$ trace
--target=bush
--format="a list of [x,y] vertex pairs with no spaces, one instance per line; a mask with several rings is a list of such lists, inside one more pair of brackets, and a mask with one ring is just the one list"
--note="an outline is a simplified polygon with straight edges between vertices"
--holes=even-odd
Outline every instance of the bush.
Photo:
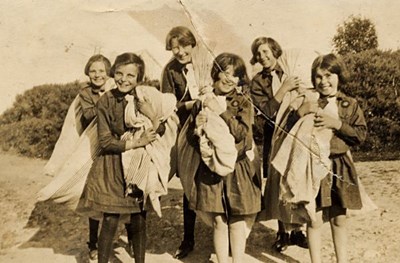
[[366,117],[368,128],[368,136],[366,142],[355,150],[364,153],[376,153],[375,156],[382,156],[382,153],[393,153],[392,156],[397,156],[396,152],[400,151],[400,76],[400,51],[393,52],[389,51],[370,50],[354,54],[350,54],[344,57],[350,73],[350,82],[343,87],[344,92],[356,98],[360,103]]
[[78,93],[79,87],[79,83],[77,81],[67,84],[48,84],[37,86],[27,91],[22,95],[18,95],[12,107],[4,112],[0,117],[0,144],[3,150],[8,150],[12,149],[21,154],[31,157],[49,158],[61,131],[65,116],[71,103]]

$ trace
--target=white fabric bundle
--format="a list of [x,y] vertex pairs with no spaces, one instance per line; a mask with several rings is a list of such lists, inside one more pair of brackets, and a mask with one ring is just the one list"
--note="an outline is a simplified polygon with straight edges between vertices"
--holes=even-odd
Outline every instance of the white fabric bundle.
[[[200,151],[203,162],[214,172],[221,176],[225,176],[234,171],[234,169],[237,157],[237,151],[235,145],[235,141],[233,136],[230,132],[229,128],[223,119],[219,116],[222,112],[217,113],[204,106],[202,110],[207,116],[207,122],[201,126],[197,128],[195,132],[199,135],[199,139]],[[227,106],[226,103],[226,98],[223,96],[217,96],[213,93],[208,93],[202,96],[203,99],[212,97],[217,100],[221,107],[225,111]]]

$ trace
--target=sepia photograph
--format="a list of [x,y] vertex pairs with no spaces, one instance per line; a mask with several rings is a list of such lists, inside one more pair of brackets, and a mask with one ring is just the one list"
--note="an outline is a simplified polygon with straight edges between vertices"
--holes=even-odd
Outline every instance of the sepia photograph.
[[265,0],[137,0],[133,1],[87,0],[8,0],[0,2],[0,77],[0,167],[0,263],[29,262],[123,263],[128,262],[245,263],[396,262],[400,257],[400,193],[400,34],[398,30],[400,3],[394,0],[281,1]]

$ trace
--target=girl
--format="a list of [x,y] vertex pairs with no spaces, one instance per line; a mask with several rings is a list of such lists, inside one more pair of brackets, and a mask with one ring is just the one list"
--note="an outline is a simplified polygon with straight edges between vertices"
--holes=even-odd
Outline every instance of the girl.
[[[177,112],[180,122],[180,127],[182,127],[186,121],[189,115],[193,105],[198,96],[198,89],[195,84],[195,80],[192,59],[192,54],[197,44],[196,38],[188,28],[182,26],[178,26],[171,29],[166,38],[166,50],[171,51],[173,56],[172,60],[165,66],[162,77],[161,91],[165,93],[171,93],[175,95],[177,99]],[[187,197],[184,194],[183,199],[184,235],[182,242],[174,255],[175,258],[180,259],[185,257],[194,249],[194,234],[196,215],[194,211],[189,209]]]
[[207,217],[207,221],[211,219],[214,229],[214,246],[219,263],[228,262],[229,246],[230,244],[233,262],[242,262],[245,250],[246,239],[254,222],[256,215],[261,209],[261,198],[260,179],[255,175],[256,168],[249,154],[253,150],[252,129],[253,110],[251,101],[240,91],[248,82],[245,65],[242,59],[236,55],[228,53],[223,53],[215,58],[211,72],[211,76],[214,82],[213,86],[215,95],[224,97],[224,103],[226,100],[226,109],[220,104],[215,96],[209,96],[205,98],[202,105],[199,100],[195,104],[192,111],[195,121],[184,125],[188,127],[186,137],[192,145],[199,150],[198,138],[195,144],[195,130],[205,126],[209,120],[207,114],[200,108],[207,108],[221,117],[228,127],[228,131],[233,137],[234,144],[237,151],[237,157],[234,161],[234,170],[226,176],[222,176],[211,170],[202,159],[198,163],[197,170],[194,170],[194,187],[185,190],[188,195],[190,207]]
[[300,80],[297,76],[287,76],[289,72],[284,72],[278,61],[283,54],[283,50],[277,41],[272,38],[266,37],[259,37],[254,40],[252,44],[251,49],[253,56],[250,62],[254,66],[257,62],[262,66],[262,70],[253,77],[251,84],[251,93],[252,99],[257,109],[257,113],[255,117],[255,131],[254,137],[255,141],[262,145],[263,159],[263,169],[264,177],[268,177],[265,190],[265,203],[267,220],[272,219],[278,219],[278,230],[276,242],[272,246],[278,252],[284,251],[290,244],[294,244],[304,248],[308,248],[306,238],[302,231],[298,227],[290,226],[295,229],[289,234],[286,230],[284,224],[281,220],[279,203],[277,199],[279,194],[279,176],[271,170],[270,163],[270,158],[272,150],[272,141],[275,128],[276,116],[281,106],[283,98],[286,94],[299,88]]
[[117,88],[105,93],[99,100],[97,105],[98,115],[98,134],[101,153],[93,162],[79,205],[82,208],[103,213],[103,220],[98,243],[98,262],[108,262],[112,249],[112,241],[118,226],[120,214],[130,214],[130,224],[135,262],[144,262],[145,254],[146,230],[146,212],[143,206],[143,192],[139,190],[125,196],[125,184],[121,159],[121,153],[128,150],[143,147],[156,139],[156,131],[160,123],[154,115],[148,102],[144,101],[138,104],[138,110],[147,116],[153,122],[153,128],[145,130],[139,138],[123,141],[122,136],[129,130],[124,122],[124,112],[127,105],[126,95],[134,95],[134,89],[144,79],[145,66],[143,60],[138,56],[132,53],[125,53],[117,56],[109,74],[114,78]]
[[361,209],[362,206],[358,178],[350,153],[350,147],[358,145],[365,140],[367,128],[363,112],[356,100],[340,92],[340,86],[346,82],[345,65],[335,54],[317,56],[312,65],[312,83],[320,95],[319,106],[335,107],[337,111],[321,111],[315,102],[306,102],[297,110],[297,114],[301,117],[310,113],[314,113],[314,127],[333,130],[333,134],[330,143],[330,159],[332,163],[332,172],[322,179],[316,201],[316,208],[315,220],[308,223],[307,230],[311,260],[313,262],[321,262],[321,227],[324,221],[329,221],[331,226],[333,242],[335,247],[337,262],[347,262],[346,209]]

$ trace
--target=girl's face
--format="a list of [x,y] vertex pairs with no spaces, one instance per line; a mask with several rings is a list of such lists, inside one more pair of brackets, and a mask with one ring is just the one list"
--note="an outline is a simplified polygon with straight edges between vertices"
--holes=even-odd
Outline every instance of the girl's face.
[[137,65],[135,64],[128,64],[126,65],[121,65],[116,68],[114,74],[114,79],[118,89],[120,91],[123,93],[127,93],[137,86],[138,82],[137,80],[139,71]]
[[315,81],[316,89],[321,95],[326,96],[333,96],[337,94],[338,88],[339,79],[337,74],[331,72],[325,69],[317,68],[315,77]]
[[238,85],[239,81],[239,77],[235,77],[234,74],[234,70],[232,65],[228,65],[226,70],[225,71],[218,74],[219,80],[217,80],[214,84],[215,89],[216,89],[219,94],[226,94],[232,91]]
[[273,69],[273,66],[274,68],[277,61],[277,60],[273,55],[273,54],[268,44],[263,44],[259,46],[257,50],[257,61],[265,68],[269,69]]
[[106,82],[108,78],[106,71],[105,65],[103,62],[99,61],[95,61],[90,67],[88,73],[91,84],[98,88],[102,87]]
[[185,64],[190,63],[192,59],[192,55],[193,47],[190,45],[183,46],[178,42],[177,38],[173,38],[171,41],[171,50],[173,54],[173,55],[181,64]]

